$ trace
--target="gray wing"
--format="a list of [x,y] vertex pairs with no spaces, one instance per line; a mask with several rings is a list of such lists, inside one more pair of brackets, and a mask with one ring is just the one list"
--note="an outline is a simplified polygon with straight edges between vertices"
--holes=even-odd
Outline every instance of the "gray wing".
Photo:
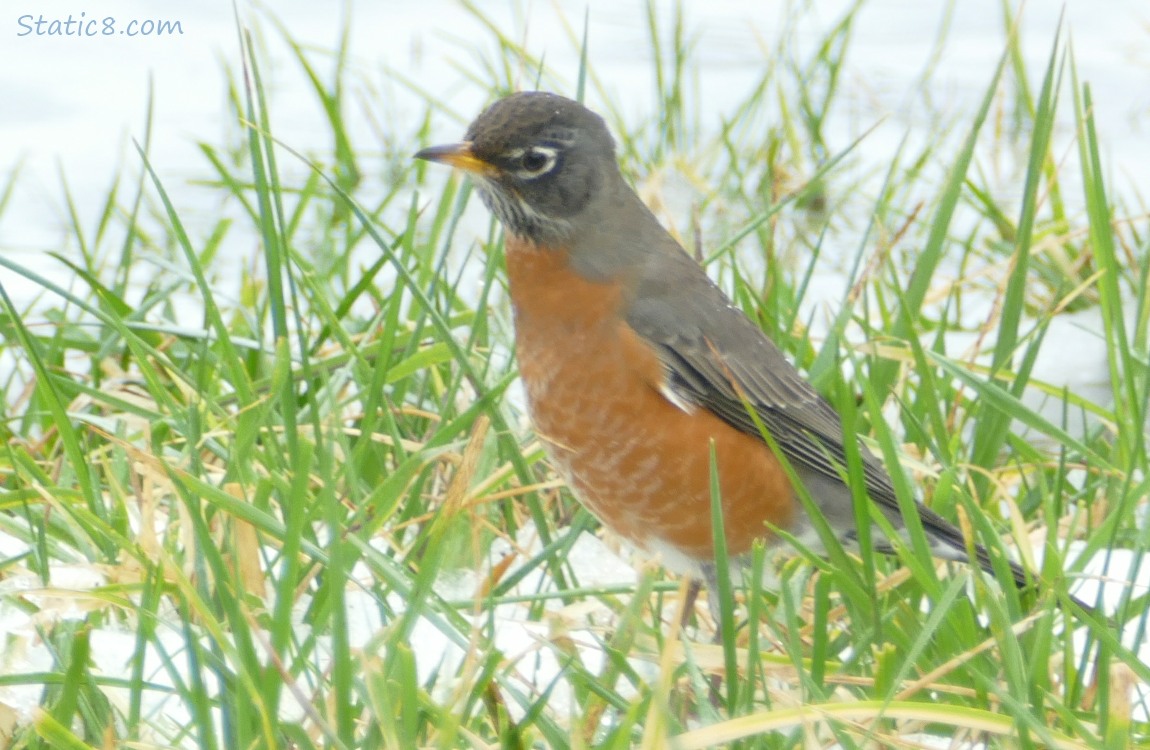
[[[841,487],[848,502],[850,492],[841,479],[847,463],[841,419],[831,405],[807,383],[772,341],[726,297],[695,262],[677,247],[675,253],[661,254],[640,285],[626,313],[627,324],[651,345],[665,368],[668,387],[685,402],[709,410],[734,427],[751,435],[762,436],[747,408],[748,404],[800,476],[813,476],[821,486]],[[869,496],[899,530],[904,524],[892,481],[879,460],[864,447],[860,448],[864,481]],[[967,561],[965,538],[955,526],[925,506],[918,504],[919,515],[937,556]],[[989,572],[994,572],[987,550],[976,545],[976,563]],[[1028,586],[1028,577],[1020,565],[1009,563],[1016,585]],[[849,507],[827,509],[828,498],[813,498],[829,512],[852,513]],[[889,545],[878,537],[875,546],[889,552]]]
[[[831,405],[806,382],[771,340],[745,315],[732,306],[728,298],[689,257],[679,251],[682,260],[662,257],[659,270],[641,285],[626,315],[627,324],[651,345],[665,367],[669,387],[687,402],[707,409],[741,431],[758,436],[759,431],[744,402],[744,397],[794,467],[840,482],[846,461],[840,418]],[[897,509],[893,486],[884,468],[868,451],[862,450],[864,475],[868,491],[876,502]]]

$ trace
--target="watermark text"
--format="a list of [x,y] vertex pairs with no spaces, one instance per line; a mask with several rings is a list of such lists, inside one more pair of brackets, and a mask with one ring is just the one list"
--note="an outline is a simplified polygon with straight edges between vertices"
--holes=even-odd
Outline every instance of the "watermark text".
[[25,14],[17,18],[17,36],[58,37],[96,37],[119,36],[137,37],[166,36],[179,36],[184,34],[182,22],[163,19],[134,19],[123,21],[111,16],[95,17],[89,18],[85,12],[81,12],[77,17],[70,13],[66,18],[46,16],[42,14]]

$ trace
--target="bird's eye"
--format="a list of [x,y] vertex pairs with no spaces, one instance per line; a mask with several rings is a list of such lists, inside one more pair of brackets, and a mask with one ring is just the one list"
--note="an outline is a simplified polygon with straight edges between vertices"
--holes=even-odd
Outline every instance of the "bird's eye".
[[524,150],[519,160],[518,176],[525,179],[529,179],[541,176],[554,168],[558,158],[558,152],[555,148],[540,146],[534,146]]

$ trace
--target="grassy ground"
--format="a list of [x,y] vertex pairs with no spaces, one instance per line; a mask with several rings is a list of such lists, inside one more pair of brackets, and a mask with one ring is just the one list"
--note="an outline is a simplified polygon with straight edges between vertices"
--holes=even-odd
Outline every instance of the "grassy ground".
[[[764,561],[781,567],[779,591],[744,590],[718,614],[700,607],[682,638],[676,620],[683,585],[648,567],[620,583],[573,561],[597,527],[555,479],[508,393],[514,378],[497,227],[478,242],[459,226],[471,189],[454,177],[443,186],[407,157],[419,144],[405,142],[378,165],[344,125],[363,105],[343,99],[345,69],[316,71],[316,95],[329,116],[331,146],[301,178],[296,156],[276,143],[256,52],[234,76],[234,141],[204,145],[208,182],[231,217],[189,233],[166,185],[150,172],[119,185],[95,227],[76,220],[63,284],[0,256],[0,266],[43,292],[32,314],[2,297],[3,390],[0,527],[24,551],[0,562],[0,607],[23,614],[34,629],[4,636],[0,688],[33,687],[43,696],[30,724],[0,706],[0,734],[12,747],[668,747],[820,747],[916,747],[938,737],[962,746],[1122,748],[1150,742],[1150,726],[1130,687],[1145,682],[1146,595],[1128,586],[1145,555],[1148,272],[1146,208],[1116,203],[1102,160],[1088,92],[1065,45],[1053,43],[1048,66],[1030,71],[1011,42],[979,108],[915,141],[862,183],[855,149],[827,135],[843,96],[840,81],[852,28],[849,14],[806,59],[777,55],[721,133],[701,129],[690,92],[690,31],[651,16],[660,110],[639,126],[612,119],[626,170],[656,202],[677,182],[690,185],[695,218],[675,226],[738,303],[782,345],[892,466],[904,497],[921,496],[983,543],[1023,559],[1041,581],[1041,593],[1005,590],[960,566],[939,568],[910,545],[897,559]],[[1109,387],[1095,400],[1034,377],[1038,355],[1063,346],[1055,328],[1069,313],[1096,312]],[[1065,619],[1066,592],[1090,558],[1106,561],[1118,549],[1129,566],[1107,569],[1106,612],[1129,624],[1124,635],[1100,618]],[[815,337],[805,300],[819,274],[832,267],[847,274],[841,314]],[[510,90],[525,58],[509,29],[479,77],[496,92]],[[716,616],[752,622],[722,647],[708,645]],[[1057,113],[1076,126],[1070,156],[1051,147]],[[987,177],[991,154],[1018,166],[1005,188]],[[236,234],[257,237],[250,258],[222,252]],[[615,94],[590,67],[579,84],[604,99]],[[1044,392],[1062,407],[1039,412],[1030,397]],[[10,668],[38,648],[40,667]],[[427,94],[429,119],[446,106]],[[1094,603],[1098,586],[1076,589]]]

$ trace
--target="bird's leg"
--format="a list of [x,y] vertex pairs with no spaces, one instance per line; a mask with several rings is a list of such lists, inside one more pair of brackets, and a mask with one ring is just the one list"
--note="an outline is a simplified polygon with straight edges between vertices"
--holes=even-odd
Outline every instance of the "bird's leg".
[[702,587],[702,581],[698,578],[692,577],[689,581],[680,612],[680,628],[684,629],[689,625],[692,614],[700,592]]
[[[696,587],[696,597],[698,586],[705,581],[711,617],[715,624],[715,632],[711,643],[722,646],[724,637],[722,622],[721,602],[719,596],[719,588],[716,568],[714,564],[708,563],[701,566],[704,581],[694,580]],[[708,681],[710,702],[714,708],[718,709],[723,706],[722,692],[723,674],[717,673],[710,676]],[[729,637],[734,637],[736,633],[731,633]]]

